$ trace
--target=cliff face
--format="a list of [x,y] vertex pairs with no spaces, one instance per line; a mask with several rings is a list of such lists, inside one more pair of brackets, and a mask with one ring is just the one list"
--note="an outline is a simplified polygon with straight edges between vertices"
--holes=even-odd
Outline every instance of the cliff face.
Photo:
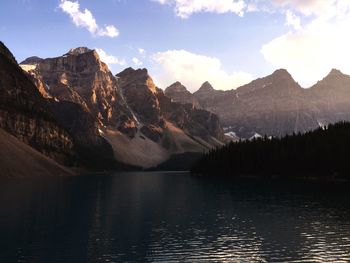
[[144,131],[150,125],[164,128],[166,122],[172,122],[177,127],[183,130],[191,136],[197,136],[210,144],[216,145],[215,140],[223,140],[223,133],[217,116],[205,110],[197,109],[191,104],[185,104],[174,102],[173,98],[170,98],[160,89],[156,87],[146,69],[136,70],[129,68],[118,74],[119,84],[129,105],[143,126]]
[[53,114],[50,110],[46,101],[40,94],[36,87],[29,78],[18,65],[10,51],[0,42],[0,127],[41,152],[63,163],[68,164],[72,162],[73,156],[73,146],[72,139],[68,133],[59,125],[55,119]]
[[[131,134],[135,133],[136,123],[121,95],[115,78],[109,70],[106,64],[101,61],[96,51],[85,48],[77,48],[71,50],[63,56],[54,58],[43,59],[37,63],[35,69],[29,71],[37,81],[41,78],[48,93],[59,100],[73,102],[81,105],[85,110],[89,111],[96,120],[102,126],[111,126],[115,128]],[[21,66],[24,66],[29,61],[24,61]]]

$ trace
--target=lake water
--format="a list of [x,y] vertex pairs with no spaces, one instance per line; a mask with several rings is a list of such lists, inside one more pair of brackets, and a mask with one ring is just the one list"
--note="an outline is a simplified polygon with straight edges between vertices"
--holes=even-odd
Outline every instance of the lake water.
[[345,188],[332,192],[326,191],[324,186],[313,187],[296,184],[289,187],[274,184],[257,182],[225,182],[220,179],[212,180],[190,176],[185,173],[126,173],[100,176],[84,176],[68,178],[45,178],[0,180],[0,262],[180,262],[350,262],[350,195]]

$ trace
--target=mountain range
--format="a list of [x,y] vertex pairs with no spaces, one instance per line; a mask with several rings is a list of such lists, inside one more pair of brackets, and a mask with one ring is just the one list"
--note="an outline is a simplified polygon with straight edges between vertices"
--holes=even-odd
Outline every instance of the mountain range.
[[[71,173],[64,166],[90,170],[123,169],[145,169],[157,166],[169,160],[174,163],[195,155],[223,145],[229,141],[264,136],[281,136],[292,133],[304,132],[342,120],[350,120],[350,77],[334,69],[323,79],[308,89],[303,89],[286,70],[281,69],[266,77],[257,79],[239,88],[226,91],[215,90],[209,82],[205,82],[196,92],[192,93],[178,81],[164,90],[157,87],[146,69],[138,69],[128,68],[114,76],[106,64],[102,62],[97,52],[85,47],[74,48],[61,56],[50,58],[31,57],[18,64],[11,52],[0,41],[0,141],[11,151],[2,155],[23,160],[32,160],[35,155],[35,162],[25,162],[24,170],[29,174],[50,169],[63,174]],[[11,171],[11,165],[3,157],[0,166],[3,171]],[[8,177],[16,173],[7,172]]]
[[64,55],[54,58],[42,59],[38,57],[30,57],[18,65],[14,57],[2,42],[0,48],[1,59],[0,70],[1,81],[0,126],[3,130],[61,164],[98,170],[111,169],[124,169],[132,167],[150,168],[163,162],[172,156],[190,152],[202,152],[223,144],[224,134],[217,116],[205,110],[174,102],[168,97],[153,82],[146,69],[126,69],[115,76],[111,73],[106,64],[101,61],[96,51],[84,47],[72,49]]
[[176,89],[173,84],[165,90],[165,94],[177,101],[186,101],[201,108],[212,112],[218,115],[224,128],[225,132],[228,136],[246,139],[263,136],[275,136],[279,137],[289,134],[309,131],[333,123],[340,121],[350,121],[350,76],[344,74],[334,68],[326,77],[309,88],[305,89],[300,86],[285,69],[279,69],[272,74],[263,78],[256,79],[250,83],[235,89],[226,91],[216,90],[206,81],[199,89],[191,95],[186,89]]

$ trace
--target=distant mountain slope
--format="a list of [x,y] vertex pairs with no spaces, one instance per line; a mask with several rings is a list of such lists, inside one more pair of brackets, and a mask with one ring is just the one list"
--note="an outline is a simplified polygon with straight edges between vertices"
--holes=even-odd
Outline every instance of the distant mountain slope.
[[65,167],[60,165],[55,162],[19,140],[2,129],[0,129],[0,177],[19,177],[42,176],[51,176],[74,175],[74,173]]
[[350,120],[350,77],[343,74],[340,71],[334,70],[324,79],[309,89],[302,89],[299,84],[295,82],[291,75],[285,69],[281,69],[266,77],[260,78],[234,90],[224,91],[216,90],[207,82],[196,92],[193,94],[197,99],[200,105],[204,108],[217,114],[220,118],[226,132],[233,132],[241,138],[249,138],[255,135],[281,136],[295,132],[305,132],[327,124],[342,120]]

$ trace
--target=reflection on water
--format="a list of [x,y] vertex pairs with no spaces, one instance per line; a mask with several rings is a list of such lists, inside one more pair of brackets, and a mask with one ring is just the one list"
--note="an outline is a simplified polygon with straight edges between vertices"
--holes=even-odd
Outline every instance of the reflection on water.
[[43,178],[0,181],[0,262],[200,262],[350,262],[350,199],[345,191],[330,193],[322,189],[316,190],[307,186],[303,187],[297,185],[288,189],[280,186],[249,182],[232,184],[194,177],[187,174],[175,173],[131,173],[106,176],[97,176],[66,178]]

